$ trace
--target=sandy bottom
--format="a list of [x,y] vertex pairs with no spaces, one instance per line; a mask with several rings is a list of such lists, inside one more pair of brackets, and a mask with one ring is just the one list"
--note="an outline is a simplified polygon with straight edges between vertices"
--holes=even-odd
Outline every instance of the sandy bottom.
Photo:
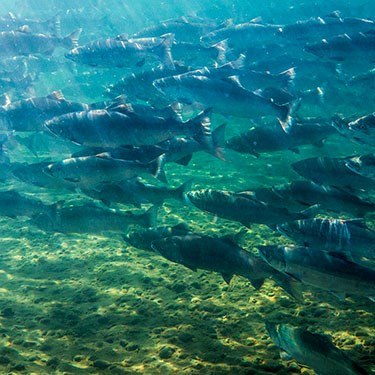
[[[304,304],[296,303],[269,280],[257,292],[246,279],[235,277],[228,286],[219,275],[202,271],[194,272],[180,265],[169,262],[156,254],[129,246],[120,235],[94,236],[47,234],[29,225],[26,221],[3,218],[0,222],[1,228],[0,249],[0,374],[267,374],[313,374],[312,370],[301,367],[295,362],[281,360],[277,349],[267,334],[264,324],[266,320],[287,322],[318,332],[329,334],[337,346],[348,351],[348,355],[369,371],[374,370],[375,357],[374,304],[366,299],[346,299],[343,303],[325,293],[306,291]],[[199,232],[204,227],[206,233],[232,232],[240,229],[238,225],[222,220],[213,224],[211,216],[183,207],[180,212],[187,222],[200,223],[192,228]],[[248,231],[241,245],[247,248],[270,237],[270,229],[259,226]],[[176,224],[172,209],[165,206],[163,216]]]

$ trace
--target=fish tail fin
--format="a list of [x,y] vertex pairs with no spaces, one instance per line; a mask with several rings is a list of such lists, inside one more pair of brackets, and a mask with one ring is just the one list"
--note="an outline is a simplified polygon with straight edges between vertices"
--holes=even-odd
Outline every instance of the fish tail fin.
[[161,43],[161,49],[157,50],[160,51],[159,54],[164,66],[168,69],[175,70],[175,66],[171,51],[171,48],[173,44],[175,37],[175,35],[171,33],[167,33],[169,34],[165,34],[159,37],[163,39]]
[[144,220],[144,224],[143,226],[147,228],[151,227],[155,227],[157,224],[157,216],[158,208],[157,206],[153,206],[147,210],[143,215],[142,213],[142,217]]
[[292,128],[293,124],[293,119],[291,115],[292,110],[293,106],[290,102],[286,104],[278,106],[280,111],[280,115],[278,118],[278,120],[281,126],[285,133],[289,134]]
[[58,36],[56,37],[61,37],[61,21],[60,14],[56,14],[56,15],[46,21],[46,24],[49,31],[51,35]]
[[218,127],[212,132],[213,146],[213,155],[220,159],[221,160],[225,160],[225,159],[223,151],[225,143],[225,132],[226,124],[223,124]]
[[82,31],[82,29],[78,29],[67,35],[61,39],[61,46],[67,49],[71,49],[77,47],[78,45],[78,40],[80,35]]
[[287,88],[293,85],[296,74],[294,66],[282,72],[277,75],[280,80],[281,86],[285,88]]
[[221,65],[226,63],[228,50],[228,41],[229,40],[225,39],[213,45],[212,48],[216,49],[217,53],[216,62],[217,65]]
[[192,180],[190,179],[182,184],[181,186],[175,189],[174,190],[175,196],[174,194],[175,199],[185,201],[186,192],[190,190],[191,190],[192,182]]
[[164,168],[166,162],[166,158],[164,153],[149,163],[151,174],[157,179],[167,184],[167,180]]
[[214,151],[214,147],[212,134],[211,129],[211,124],[210,115],[212,111],[212,108],[208,108],[200,113],[196,117],[189,121],[191,126],[191,130],[193,137],[204,149],[211,153],[215,152]]

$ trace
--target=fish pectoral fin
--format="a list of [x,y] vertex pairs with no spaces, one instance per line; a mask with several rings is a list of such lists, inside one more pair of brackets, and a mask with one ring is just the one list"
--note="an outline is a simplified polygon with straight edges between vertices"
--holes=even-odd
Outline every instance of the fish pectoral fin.
[[233,274],[228,274],[222,273],[222,276],[225,282],[229,285],[231,280],[233,276]]

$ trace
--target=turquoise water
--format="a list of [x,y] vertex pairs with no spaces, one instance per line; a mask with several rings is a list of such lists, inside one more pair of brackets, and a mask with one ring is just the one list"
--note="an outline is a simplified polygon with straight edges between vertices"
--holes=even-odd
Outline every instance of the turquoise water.
[[[112,232],[85,230],[77,217],[77,233],[66,233],[60,229],[38,225],[26,214],[15,217],[1,216],[0,293],[0,373],[11,374],[314,374],[313,370],[298,364],[295,360],[280,359],[279,350],[270,338],[265,328],[265,321],[290,324],[331,337],[334,344],[370,373],[375,372],[374,303],[364,296],[349,296],[343,300],[315,287],[301,285],[303,301],[295,300],[268,278],[258,291],[244,278],[236,275],[228,286],[220,274],[199,269],[195,272],[180,264],[172,262],[153,252],[130,245],[124,237],[129,232],[139,232],[142,228],[133,226]],[[166,20],[184,16],[192,16],[221,23],[231,19],[235,25],[262,16],[261,23],[283,25],[314,17],[323,17],[339,9],[343,17],[374,19],[375,7],[372,1],[338,1],[324,2],[290,1],[276,2],[254,1],[177,2],[141,1],[25,1],[3,1],[1,16],[11,12],[20,17],[45,20],[58,15],[61,21],[61,34],[65,36],[78,28],[82,29],[79,44],[123,34],[129,37],[145,28]],[[340,158],[374,152],[374,144],[356,144],[338,133],[328,137],[323,146],[303,145],[297,149],[262,153],[259,157],[226,149],[225,162],[205,152],[195,153],[187,166],[171,163],[165,165],[169,187],[177,187],[191,179],[191,190],[207,189],[238,191],[274,186],[302,179],[290,166],[294,162],[312,157],[324,156]],[[271,63],[264,57],[277,46],[244,51],[251,66],[276,74],[294,66],[298,57],[310,63],[296,68],[295,83],[287,89],[302,100],[291,116],[296,118],[317,117],[329,119],[336,114],[357,118],[373,112],[375,93],[373,77],[358,84],[349,84],[349,80],[374,69],[373,55],[348,64],[322,59],[304,52],[300,41],[290,40],[285,51],[293,56],[290,63],[281,58]],[[33,83],[25,90],[8,90],[11,101],[47,95],[60,89],[66,99],[87,104],[110,99],[106,89],[132,73],[156,67],[160,62],[153,60],[140,66],[100,68],[74,63],[64,57],[65,50],[57,47],[51,56],[36,55],[36,59],[25,62]],[[167,200],[158,208],[157,226],[172,226],[184,221],[193,232],[211,236],[232,236],[242,231],[239,245],[256,256],[258,245],[289,244],[293,242],[265,225],[256,223],[247,228],[239,223],[212,215],[182,201]],[[81,147],[43,133],[36,135],[31,151],[18,137],[35,136],[36,132],[16,132],[10,136],[5,148],[10,163],[3,163],[2,168],[46,162],[51,163],[67,158]],[[24,196],[61,208],[84,206],[93,202],[104,210],[108,207],[84,194],[80,185],[68,190],[59,187],[48,189],[23,182],[8,173],[1,185],[1,192],[15,190]],[[277,121],[273,114],[264,118],[245,118],[221,112],[215,106],[211,117],[212,129],[226,122],[226,139],[258,126]],[[152,205],[144,202],[138,208],[133,205],[111,204],[112,212],[141,214]],[[345,212],[321,211],[316,215],[345,219],[355,217]],[[374,202],[374,191],[366,188],[358,194]],[[365,216],[367,226],[374,229],[374,212],[370,212]],[[160,186],[166,186],[148,175],[142,175],[144,181]],[[187,119],[200,110],[185,108],[184,115]],[[228,62],[239,53],[228,48]],[[150,103],[157,106],[161,100],[150,97]],[[324,91],[323,100],[316,92],[318,87]],[[214,65],[211,59],[197,67]]]

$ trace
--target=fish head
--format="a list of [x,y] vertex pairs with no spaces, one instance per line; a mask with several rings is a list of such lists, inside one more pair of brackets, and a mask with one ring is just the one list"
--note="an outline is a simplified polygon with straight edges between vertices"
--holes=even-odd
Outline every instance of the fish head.
[[186,86],[185,81],[180,75],[173,76],[159,79],[153,81],[153,87],[160,93],[164,96],[171,99],[171,100],[187,104],[191,104],[194,103],[194,99],[191,94],[191,90]]
[[289,237],[293,237],[299,230],[298,221],[293,222],[293,221],[289,222],[280,224],[277,225],[277,230],[282,234],[285,236]]
[[304,48],[305,51],[319,57],[323,57],[325,56],[325,52],[327,49],[327,42],[324,38],[321,43],[315,43],[307,44]]
[[78,48],[73,48],[68,52],[64,54],[65,58],[66,58],[72,61],[77,62],[79,61],[80,57],[80,49]]
[[281,272],[285,271],[286,267],[285,256],[285,248],[282,246],[259,246],[258,249],[261,257],[270,265],[274,268]]
[[179,243],[177,236],[171,236],[173,237],[168,237],[158,240],[152,241],[151,244],[152,249],[159,254],[167,259],[171,260],[171,261],[179,263],[183,263],[183,260],[181,254]]

